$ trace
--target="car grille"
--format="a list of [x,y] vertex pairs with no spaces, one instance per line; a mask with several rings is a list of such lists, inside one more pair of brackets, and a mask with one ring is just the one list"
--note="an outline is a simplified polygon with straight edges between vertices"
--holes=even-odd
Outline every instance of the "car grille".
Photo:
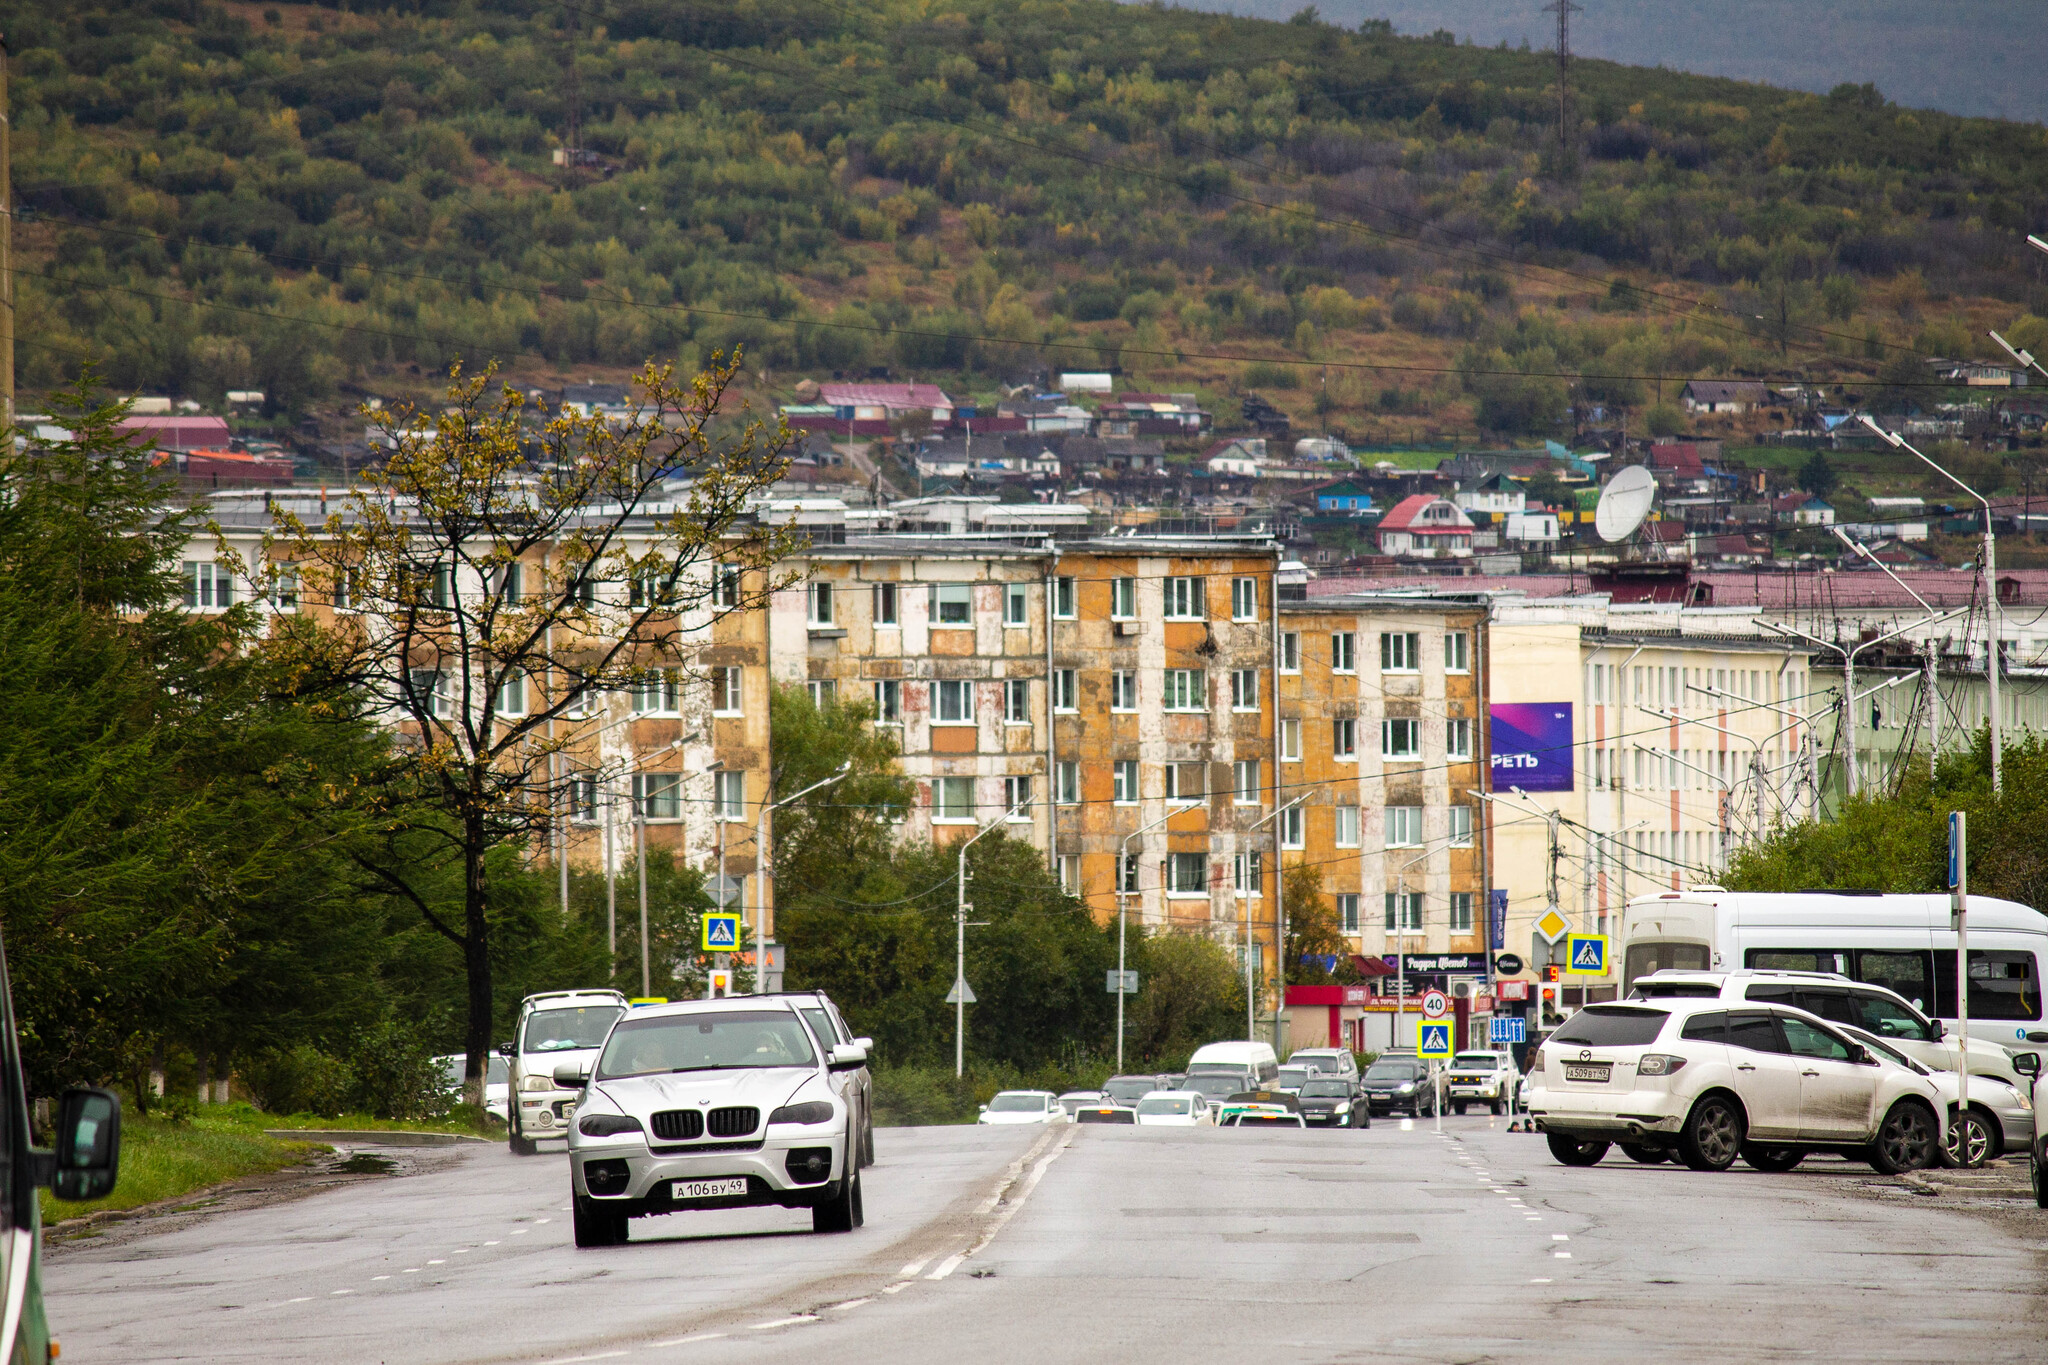
[[706,1120],[706,1129],[712,1137],[741,1137],[752,1133],[759,1127],[761,1118],[760,1109],[753,1107],[728,1107],[711,1109]]
[[656,1112],[651,1119],[652,1131],[656,1137],[670,1141],[686,1141],[700,1137],[704,1131],[704,1115],[694,1110]]

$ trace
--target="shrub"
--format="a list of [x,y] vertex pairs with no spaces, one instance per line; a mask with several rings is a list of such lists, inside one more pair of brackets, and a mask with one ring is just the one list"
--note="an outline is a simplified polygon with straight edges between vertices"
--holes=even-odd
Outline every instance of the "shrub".
[[1246,366],[1241,375],[1243,385],[1250,389],[1267,389],[1291,390],[1300,387],[1300,377],[1296,368],[1292,366],[1259,361]]
[[258,1054],[242,1070],[241,1074],[260,1108],[271,1113],[290,1114],[301,1113],[329,1116],[347,1113],[355,1086],[354,1072],[347,1062],[327,1054],[307,1042],[288,1049],[270,1049]]
[[381,1119],[419,1120],[444,1116],[455,1099],[426,1027],[418,1023],[390,1020],[359,1037],[352,1058],[355,1081],[353,1098],[360,1107]]

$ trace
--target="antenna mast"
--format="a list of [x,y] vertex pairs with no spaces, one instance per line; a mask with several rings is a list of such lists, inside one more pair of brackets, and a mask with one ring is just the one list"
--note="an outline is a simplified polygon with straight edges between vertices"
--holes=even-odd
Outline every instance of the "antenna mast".
[[1544,13],[1555,12],[1557,16],[1556,57],[1557,61],[1559,166],[1561,171],[1570,164],[1569,107],[1569,75],[1570,59],[1569,36],[1569,16],[1573,11],[1583,12],[1583,7],[1568,0],[1555,0],[1542,8]]

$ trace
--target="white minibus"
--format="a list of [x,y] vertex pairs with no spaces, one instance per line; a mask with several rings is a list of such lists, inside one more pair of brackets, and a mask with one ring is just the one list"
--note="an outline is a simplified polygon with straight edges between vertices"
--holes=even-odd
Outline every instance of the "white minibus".
[[[1717,970],[1744,968],[1838,973],[1890,989],[1953,1032],[1958,1024],[1955,935],[1947,894],[1890,894],[1856,891],[1747,893],[1702,886],[1635,899],[1626,906],[1617,936],[1615,958],[1621,968],[1623,997],[1637,978],[1662,969]],[[2048,917],[2016,902],[1974,895],[1969,898],[1969,1035],[2021,1051],[2042,1051],[2025,1035],[2043,1029],[2042,958],[2048,951]]]

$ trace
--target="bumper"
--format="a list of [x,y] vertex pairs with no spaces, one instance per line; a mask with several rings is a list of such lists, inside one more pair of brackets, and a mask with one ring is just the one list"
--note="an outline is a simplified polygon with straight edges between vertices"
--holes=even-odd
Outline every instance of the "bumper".
[[521,1093],[517,1099],[518,1126],[521,1136],[531,1140],[561,1139],[567,1136],[574,1117],[577,1091]]
[[1311,1112],[1305,1111],[1300,1115],[1305,1126],[1347,1126],[1354,1122],[1352,1113]]
[[1451,1099],[1495,1101],[1502,1097],[1501,1087],[1496,1083],[1463,1085],[1453,1082],[1447,1089],[1447,1097]]
[[1374,1112],[1399,1108],[1404,1108],[1419,1103],[1429,1092],[1425,1089],[1419,1089],[1404,1096],[1390,1092],[1382,1093],[1369,1093],[1364,1100]]
[[1614,1093],[1562,1091],[1533,1087],[1528,1096],[1528,1113],[1542,1131],[1615,1140],[1633,1140],[1660,1135],[1675,1138],[1689,1110],[1689,1099],[1664,1091],[1633,1090]]
[[[674,1211],[759,1206],[809,1207],[830,1198],[837,1183],[846,1177],[848,1140],[843,1122],[828,1130],[772,1136],[745,1142],[701,1144],[693,1149],[650,1148],[646,1143],[580,1139],[570,1147],[573,1193],[636,1215]],[[744,1194],[678,1203],[671,1196],[671,1183],[678,1180],[703,1180],[744,1177],[748,1187]],[[791,1152],[829,1151],[829,1166],[800,1180],[789,1172]],[[612,1178],[586,1179],[586,1169],[600,1162]],[[628,1175],[622,1189],[617,1182],[615,1162],[624,1164]]]
[[2001,1109],[1995,1111],[1999,1120],[2003,1136],[2004,1150],[2009,1153],[2028,1150],[2033,1145],[2037,1129],[2034,1112],[2014,1109]]

